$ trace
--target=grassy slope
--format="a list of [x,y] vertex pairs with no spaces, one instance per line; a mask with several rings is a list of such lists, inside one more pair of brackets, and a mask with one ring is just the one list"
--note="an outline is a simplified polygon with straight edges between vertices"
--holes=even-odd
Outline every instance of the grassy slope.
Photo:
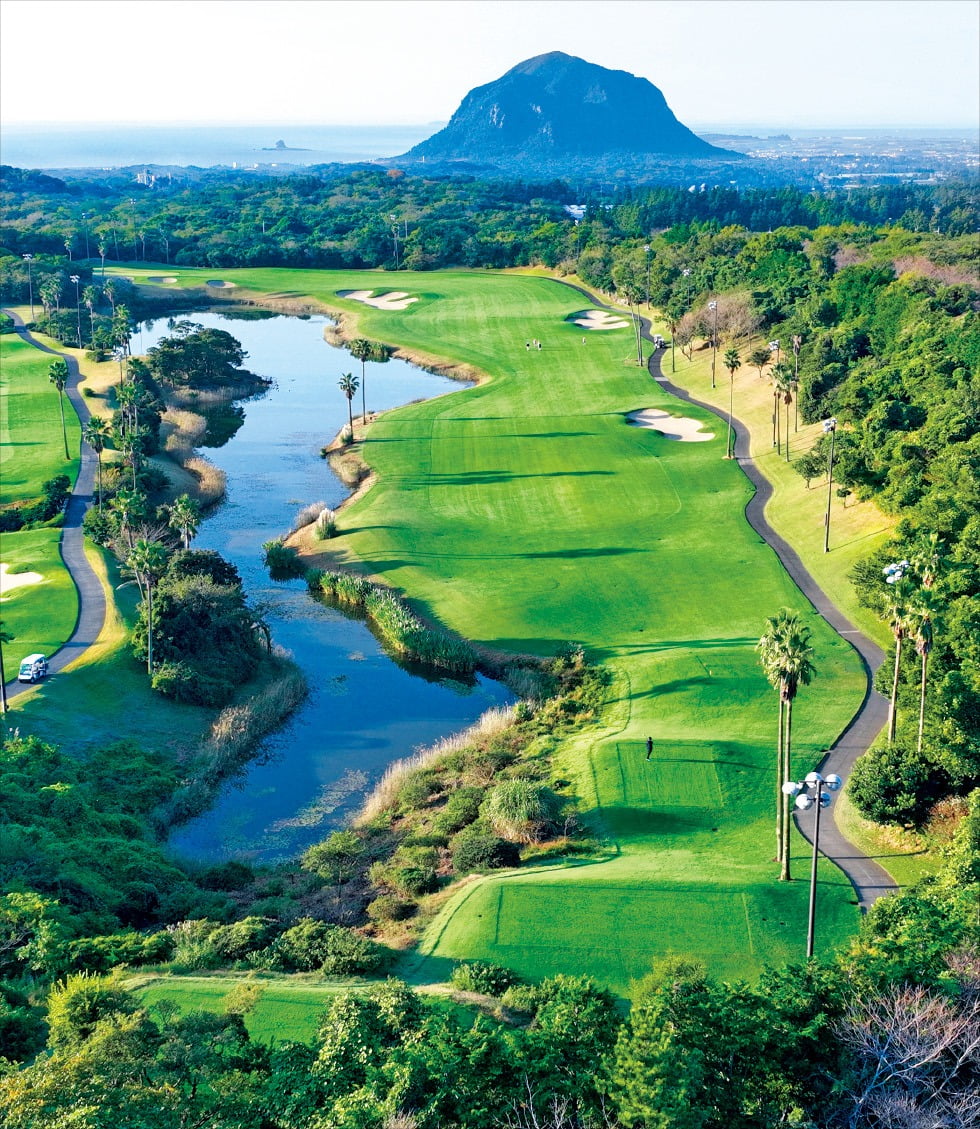
[[54,358],[37,350],[14,335],[0,336],[0,480],[2,484],[1,501],[5,503],[40,497],[43,482],[63,472],[74,481],[79,465],[80,428],[77,417],[66,396],[64,402],[68,447],[74,457],[65,459],[57,389],[49,382],[48,370]]
[[[391,275],[261,270],[174,273],[187,285],[215,276],[300,301],[307,295],[356,315],[359,333],[474,366],[494,377],[482,386],[392,413],[375,425],[364,449],[380,480],[345,516],[343,544],[371,572],[408,593],[423,612],[494,648],[548,654],[566,639],[579,642],[616,673],[615,692],[604,723],[566,749],[565,763],[596,823],[615,845],[608,862],[541,869],[471,884],[443,911],[430,937],[434,972],[445,958],[480,957],[505,961],[533,976],[561,970],[590,971],[620,990],[664,951],[695,952],[723,975],[752,974],[763,962],[800,956],[807,884],[774,882],[771,823],[773,695],[759,672],[753,647],[767,616],[785,604],[807,615],[814,632],[820,676],[796,709],[798,765],[805,769],[843,726],[863,695],[862,678],[848,647],[812,615],[768,548],[750,531],[740,513],[750,489],[739,469],[720,457],[724,441],[682,445],[625,424],[623,413],[647,405],[685,412],[630,363],[631,332],[587,333],[563,321],[584,302],[562,285],[541,278],[460,273]],[[850,888],[829,866],[823,873],[820,944],[837,943],[856,923]],[[384,313],[335,298],[337,289],[405,289],[423,299],[404,312]],[[657,744],[649,764],[641,751],[648,732]],[[545,342],[541,352],[523,347],[531,337]]]
[[8,678],[16,675],[16,662],[27,654],[39,652],[49,655],[61,646],[71,633],[78,614],[77,591],[61,559],[59,551],[60,527],[2,533],[2,558],[11,573],[33,572],[42,575],[44,581],[14,588],[0,601],[0,612],[5,630],[14,635],[14,642],[8,645],[5,655]]

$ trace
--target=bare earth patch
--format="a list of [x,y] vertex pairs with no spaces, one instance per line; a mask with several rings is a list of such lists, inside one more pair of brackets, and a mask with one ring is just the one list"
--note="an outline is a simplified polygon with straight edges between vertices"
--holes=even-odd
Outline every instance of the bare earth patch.
[[581,311],[573,315],[570,320],[575,324],[589,330],[609,330],[628,327],[630,322],[606,311],[592,309]]
[[344,290],[337,292],[337,297],[358,301],[378,309],[389,311],[401,311],[420,299],[416,296],[411,296],[406,292],[394,291],[377,294],[371,290]]
[[[177,282],[177,276],[148,276],[146,279],[147,282],[155,284],[172,284]],[[208,283],[208,285],[219,285],[215,283]]]
[[41,583],[45,580],[42,574],[34,572],[10,573],[8,564],[0,562],[0,598],[19,587]]
[[659,431],[665,438],[683,442],[700,442],[709,441],[715,438],[714,432],[702,432],[703,424],[699,421],[685,417],[674,417],[667,412],[657,409],[645,409],[627,414],[628,422],[633,425]]

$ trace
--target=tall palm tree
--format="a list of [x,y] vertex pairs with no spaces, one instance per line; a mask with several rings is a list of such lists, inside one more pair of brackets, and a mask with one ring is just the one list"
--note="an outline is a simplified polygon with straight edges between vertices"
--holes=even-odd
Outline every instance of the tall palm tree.
[[810,642],[811,629],[803,624],[796,613],[783,608],[777,616],[767,619],[767,628],[759,642],[760,660],[767,677],[779,694],[779,731],[777,745],[777,857],[782,864],[780,879],[790,881],[790,797],[782,792],[782,785],[791,775],[792,721],[793,703],[801,685],[809,685],[815,671],[812,661],[813,649]]
[[770,376],[773,385],[774,399],[773,426],[773,445],[777,447],[777,453],[782,451],[779,418],[779,407],[781,403],[787,403],[786,443],[788,460],[789,433],[788,428],[788,404],[792,402],[791,390],[793,377],[792,367],[785,362],[779,362],[771,369]]
[[98,290],[93,286],[86,286],[82,292],[82,300],[88,309],[90,322],[90,341],[94,340],[95,329],[94,322],[94,308],[98,301]]
[[49,380],[57,389],[59,396],[59,404],[63,434],[64,451],[66,460],[71,457],[68,449],[64,408],[64,392],[68,381],[69,373],[66,361],[60,358],[49,365]]
[[146,496],[138,490],[126,488],[120,488],[115,494],[110,503],[112,511],[118,515],[120,531],[131,549],[133,542],[133,529],[136,523],[146,517]]
[[337,385],[348,399],[349,420],[349,433],[350,441],[353,442],[354,433],[353,429],[352,406],[352,400],[359,386],[358,379],[350,373],[343,374]]
[[92,415],[86,424],[82,436],[97,456],[99,503],[99,514],[103,512],[102,454],[110,437],[110,427],[107,421],[102,417]]
[[5,682],[6,682],[3,658],[3,646],[13,641],[15,637],[12,633],[3,629],[2,622],[0,620],[0,713],[5,714],[7,710],[7,698]]
[[362,393],[362,423],[366,423],[366,401],[365,397],[366,381],[365,361],[373,358],[375,352],[375,344],[368,339],[358,338],[351,341],[348,347],[352,356],[361,361],[361,374],[360,385]]
[[191,540],[197,531],[201,520],[201,511],[198,503],[185,493],[176,498],[174,502],[169,508],[169,518],[168,523],[171,528],[180,532],[184,551],[189,549]]
[[926,699],[928,659],[934,644],[933,600],[927,589],[917,594],[912,607],[912,633],[916,650],[921,662],[919,715],[917,743],[917,751],[921,752],[923,740],[925,707]]
[[742,366],[738,350],[734,347],[730,347],[724,355],[724,364],[730,375],[730,403],[728,421],[728,435],[725,458],[729,459],[733,458],[732,443],[732,425],[734,380],[735,372]]
[[153,596],[158,583],[166,571],[168,560],[167,548],[159,541],[142,538],[134,543],[126,559],[126,571],[134,577],[146,604],[147,614],[147,671],[152,676],[153,671]]
[[895,655],[892,688],[890,697],[887,727],[887,740],[890,745],[895,739],[897,723],[897,700],[903,643],[914,626],[913,603],[914,587],[911,580],[900,572],[889,586],[882,598],[883,608],[895,641]]

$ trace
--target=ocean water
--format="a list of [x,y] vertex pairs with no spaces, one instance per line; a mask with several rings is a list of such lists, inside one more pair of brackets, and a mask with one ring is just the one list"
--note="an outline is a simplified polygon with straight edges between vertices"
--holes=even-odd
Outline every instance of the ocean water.
[[[254,167],[264,165],[286,165],[305,166],[337,162],[359,162],[400,155],[441,128],[443,124],[322,126],[305,124],[272,124],[220,126],[177,125],[137,127],[128,123],[114,127],[106,124],[32,127],[5,125],[0,136],[0,163],[17,167],[41,169],[108,168],[148,165]],[[281,139],[289,149],[279,151],[274,147]]]

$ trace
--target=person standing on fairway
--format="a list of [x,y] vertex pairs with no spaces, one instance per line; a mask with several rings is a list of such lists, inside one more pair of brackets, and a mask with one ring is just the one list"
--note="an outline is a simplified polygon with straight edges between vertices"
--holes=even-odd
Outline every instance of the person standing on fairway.
[[652,755],[653,745],[652,737],[648,736],[646,740],[646,760],[650,760]]

